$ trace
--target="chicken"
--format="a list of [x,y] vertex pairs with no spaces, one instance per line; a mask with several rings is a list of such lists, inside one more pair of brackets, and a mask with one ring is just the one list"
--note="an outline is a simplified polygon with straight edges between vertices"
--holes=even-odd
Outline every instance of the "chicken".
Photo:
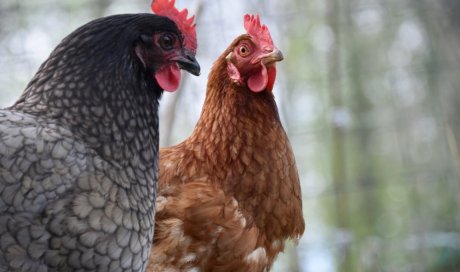
[[41,66],[17,102],[9,108],[0,110],[0,271],[144,271],[151,247],[154,223],[154,206],[158,174],[158,101],[164,89],[171,91],[177,88],[180,80],[179,67],[198,75],[200,68],[195,58],[196,42],[194,26],[174,8],[173,2],[159,0],[152,6],[157,14],[129,14],[112,16],[95,20],[79,28],[64,39]]
[[304,230],[300,185],[294,157],[290,144],[279,118],[272,90],[276,74],[275,62],[283,59],[282,53],[274,46],[268,28],[261,24],[258,16],[246,15],[244,23],[247,33],[236,38],[214,64],[209,76],[205,101],[200,118],[191,136],[178,145],[160,150],[160,173],[154,244],[149,260],[147,271],[264,271],[269,270],[279,252],[283,251],[286,239],[299,239]]

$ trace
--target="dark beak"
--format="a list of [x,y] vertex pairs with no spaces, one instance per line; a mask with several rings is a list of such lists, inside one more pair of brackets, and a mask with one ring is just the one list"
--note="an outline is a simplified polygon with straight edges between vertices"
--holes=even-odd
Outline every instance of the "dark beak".
[[282,61],[284,58],[282,53],[279,49],[275,48],[273,48],[275,49],[271,52],[260,57],[262,62],[265,64]]
[[196,76],[200,76],[200,66],[195,57],[193,53],[186,51],[184,51],[182,55],[178,60],[177,58],[177,62],[180,68],[187,71]]

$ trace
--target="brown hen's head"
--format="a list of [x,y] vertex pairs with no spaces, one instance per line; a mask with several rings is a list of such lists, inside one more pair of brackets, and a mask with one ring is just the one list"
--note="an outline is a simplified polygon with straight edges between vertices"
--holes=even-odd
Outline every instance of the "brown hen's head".
[[231,80],[238,84],[245,84],[252,92],[260,92],[266,90],[272,91],[276,76],[276,69],[275,62],[283,60],[283,56],[280,50],[275,47],[272,40],[268,29],[266,25],[261,25],[259,16],[246,14],[244,18],[244,24],[247,34],[243,35],[236,39],[233,45],[233,50],[226,56],[227,64],[227,71]]

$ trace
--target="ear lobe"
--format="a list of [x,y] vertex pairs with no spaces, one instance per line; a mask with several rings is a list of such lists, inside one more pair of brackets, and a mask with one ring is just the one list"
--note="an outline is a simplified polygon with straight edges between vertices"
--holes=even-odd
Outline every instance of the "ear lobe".
[[241,82],[241,77],[239,72],[235,65],[230,61],[228,61],[227,70],[229,76],[232,81],[237,82]]

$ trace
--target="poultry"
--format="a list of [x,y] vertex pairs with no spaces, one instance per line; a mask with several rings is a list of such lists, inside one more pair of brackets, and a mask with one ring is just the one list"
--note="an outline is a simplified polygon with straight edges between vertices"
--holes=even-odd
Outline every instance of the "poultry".
[[300,183],[293,152],[280,120],[272,91],[276,75],[276,62],[283,59],[282,53],[274,45],[267,26],[261,25],[259,16],[247,15],[243,19],[247,33],[236,38],[215,62],[209,75],[206,97],[200,118],[191,136],[178,145],[160,150],[160,174],[153,248],[146,271],[265,271],[270,269],[278,253],[283,251],[286,239],[298,240],[304,231],[305,225],[303,221]]
[[79,28],[64,39],[41,66],[21,96],[13,106],[0,111],[0,271],[145,271],[153,236],[155,195],[158,177],[158,101],[164,89],[174,90],[180,82],[180,67],[198,75],[200,68],[195,58],[196,38],[193,25],[166,0],[157,0],[164,5],[155,8],[156,14],[124,14],[97,19]]

